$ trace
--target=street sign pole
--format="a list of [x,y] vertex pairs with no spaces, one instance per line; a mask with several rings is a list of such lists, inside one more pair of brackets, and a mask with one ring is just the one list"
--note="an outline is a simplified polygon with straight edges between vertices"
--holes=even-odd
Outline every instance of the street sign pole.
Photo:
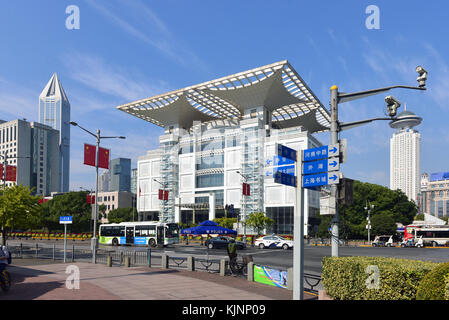
[[[331,242],[332,247],[331,252],[333,257],[339,257],[339,247],[338,249],[339,241],[339,233],[338,224],[339,220],[337,203],[338,195],[338,187],[335,183],[331,187],[331,196],[335,201],[335,214],[332,221]],[[338,87],[334,85],[331,88],[331,121],[330,125],[331,139],[331,144],[333,145],[338,144],[338,134],[339,130],[338,125]]]
[[296,167],[297,186],[295,192],[294,222],[294,234],[293,257],[293,300],[303,300],[304,296],[304,222],[303,201],[304,197],[303,188],[302,170],[303,149],[299,152],[297,152]]
[[67,225],[65,222],[64,227],[64,263],[66,263],[66,251],[67,235]]

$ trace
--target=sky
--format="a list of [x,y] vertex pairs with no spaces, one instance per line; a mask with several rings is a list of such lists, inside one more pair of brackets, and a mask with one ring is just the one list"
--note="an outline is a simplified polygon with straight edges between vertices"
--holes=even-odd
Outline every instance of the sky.
[[[330,87],[336,84],[341,92],[353,92],[394,85],[417,85],[415,67],[421,65],[428,71],[427,92],[396,89],[386,93],[339,105],[339,118],[342,123],[384,116],[385,96],[391,94],[402,102],[399,112],[406,107],[424,119],[416,129],[421,133],[421,172],[449,171],[449,128],[449,51],[447,14],[449,1],[386,0],[294,1],[221,1],[69,0],[18,0],[0,2],[0,118],[7,121],[25,118],[29,121],[38,121],[38,96],[56,71],[71,104],[71,119],[90,131],[100,129],[103,136],[126,136],[127,140],[104,140],[103,147],[111,148],[111,158],[122,157],[131,158],[133,167],[137,166],[137,158],[148,150],[157,148],[161,128],[117,110],[115,106],[287,59],[324,105],[329,108]],[[340,137],[348,140],[347,162],[340,167],[345,177],[389,186],[390,139],[394,131],[386,121],[380,121],[342,132]],[[71,127],[71,166],[70,189],[93,188],[95,184],[95,168],[83,164],[83,143],[95,143],[95,139],[78,128]],[[67,10],[70,5],[79,8],[79,28],[67,28],[66,21],[73,22],[73,11]],[[320,133],[315,136],[325,145],[330,141],[330,133]],[[378,23],[378,28],[367,28],[366,21]],[[370,5],[376,6],[379,13],[367,10]]]

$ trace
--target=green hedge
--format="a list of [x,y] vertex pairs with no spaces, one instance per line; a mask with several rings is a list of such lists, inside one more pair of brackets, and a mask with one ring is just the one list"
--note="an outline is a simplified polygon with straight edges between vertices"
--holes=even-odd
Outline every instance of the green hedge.
[[[334,299],[339,300],[414,300],[420,281],[432,270],[440,264],[436,263],[401,259],[378,257],[324,257],[322,268],[322,282],[327,294]],[[377,268],[379,277],[377,282],[369,281],[374,278],[375,268]]]
[[449,275],[449,263],[441,263],[424,277],[420,283],[417,291],[416,298],[418,300],[447,300],[448,295],[447,290]]

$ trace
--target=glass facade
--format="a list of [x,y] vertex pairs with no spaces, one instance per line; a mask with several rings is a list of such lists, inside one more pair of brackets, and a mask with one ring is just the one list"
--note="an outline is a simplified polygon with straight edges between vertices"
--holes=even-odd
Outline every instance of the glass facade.
[[274,220],[274,224],[269,228],[267,233],[286,234],[293,234],[293,215],[294,207],[266,207],[266,216]]
[[204,188],[215,187],[224,186],[224,174],[222,173],[220,174],[212,174],[206,175],[196,176],[196,187],[199,188]]

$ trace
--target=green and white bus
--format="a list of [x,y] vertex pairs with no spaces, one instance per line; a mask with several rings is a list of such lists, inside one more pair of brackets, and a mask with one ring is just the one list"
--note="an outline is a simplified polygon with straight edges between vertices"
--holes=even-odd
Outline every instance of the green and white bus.
[[99,243],[116,246],[117,245],[131,244],[132,245],[147,245],[153,247],[159,244],[166,246],[172,244],[179,243],[179,227],[177,223],[163,223],[155,221],[150,221],[146,222],[124,222],[117,224],[101,224],[99,230]]

